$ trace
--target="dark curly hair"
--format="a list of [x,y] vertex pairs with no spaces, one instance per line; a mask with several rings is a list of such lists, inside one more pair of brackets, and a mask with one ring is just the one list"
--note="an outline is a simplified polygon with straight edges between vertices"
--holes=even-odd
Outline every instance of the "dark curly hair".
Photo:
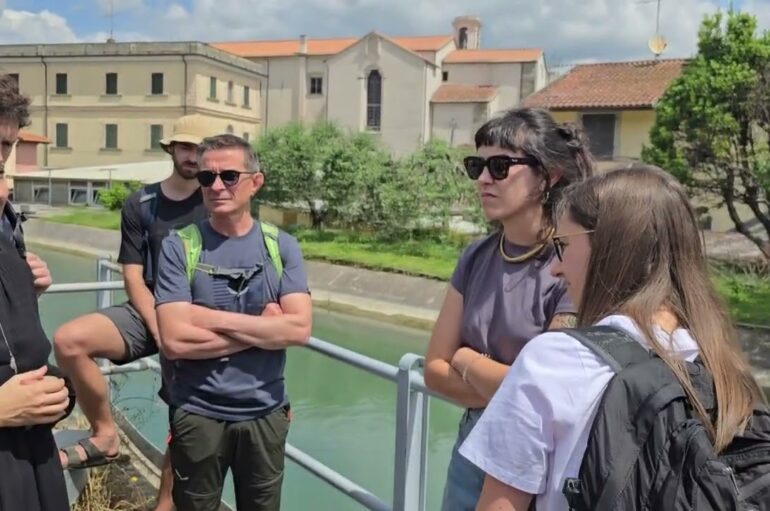
[[11,75],[0,75],[0,119],[13,121],[18,123],[19,129],[30,125],[29,114],[30,99],[19,92],[18,83]]
[[[579,182],[592,175],[594,166],[594,161],[587,138],[581,127],[573,123],[557,123],[547,110],[535,108],[516,108],[505,112],[491,119],[479,128],[475,135],[475,144],[477,149],[483,146],[495,146],[533,156],[538,160],[540,172],[545,183],[542,199],[546,225],[550,227],[556,224],[554,206],[562,189],[574,182]],[[549,178],[557,172],[561,177],[552,187],[548,185]]]

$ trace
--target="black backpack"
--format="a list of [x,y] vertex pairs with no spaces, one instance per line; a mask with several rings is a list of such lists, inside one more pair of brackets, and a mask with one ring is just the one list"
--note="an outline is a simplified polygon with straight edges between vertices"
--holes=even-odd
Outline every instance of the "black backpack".
[[[664,361],[647,350],[623,331],[605,326],[585,329],[563,330],[599,355],[616,373],[608,385],[594,421],[578,477],[565,480],[563,490],[571,511],[647,510],[654,511],[692,510],[703,511],[770,511],[770,409],[757,404],[747,430],[735,438],[726,450],[718,455],[683,388]],[[706,409],[712,412],[716,405],[712,380],[701,361],[686,364],[694,387]]]

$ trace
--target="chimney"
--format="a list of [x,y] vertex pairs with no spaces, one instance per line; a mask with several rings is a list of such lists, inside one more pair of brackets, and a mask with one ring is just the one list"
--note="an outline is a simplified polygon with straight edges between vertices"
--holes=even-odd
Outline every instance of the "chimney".
[[299,49],[298,53],[301,54],[307,54],[307,39],[305,34],[301,34],[299,37]]

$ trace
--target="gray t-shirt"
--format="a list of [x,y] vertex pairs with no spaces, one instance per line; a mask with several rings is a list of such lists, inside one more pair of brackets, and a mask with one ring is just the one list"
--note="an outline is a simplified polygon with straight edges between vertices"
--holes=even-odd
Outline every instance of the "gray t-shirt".
[[[463,312],[461,332],[461,343],[479,352],[489,354],[492,359],[510,365],[527,342],[547,328],[553,315],[561,313],[575,313],[575,308],[566,294],[564,282],[550,274],[550,267],[555,255],[552,248],[548,247],[537,257],[521,263],[509,263],[504,261],[499,251],[500,232],[496,232],[472,244],[462,253],[451,279],[451,284],[463,297]],[[523,254],[531,248],[518,246],[505,241],[505,253],[513,257]]]
[[[295,238],[281,231],[278,240],[284,267],[280,281],[268,255],[258,221],[249,233],[241,237],[227,237],[216,232],[206,219],[198,223],[202,239],[202,250],[199,262],[223,269],[242,269],[247,276],[212,276],[197,270],[190,285],[185,270],[185,254],[181,239],[174,233],[163,240],[159,257],[158,276],[154,292],[157,305],[173,302],[187,302],[214,309],[247,314],[259,315],[268,302],[278,302],[280,297],[293,293],[308,293],[308,286],[300,248]],[[206,417],[230,421],[248,420],[263,416],[288,402],[284,385],[285,350],[265,350],[255,347],[225,358],[201,360],[176,360],[172,362],[168,387],[170,404]]]

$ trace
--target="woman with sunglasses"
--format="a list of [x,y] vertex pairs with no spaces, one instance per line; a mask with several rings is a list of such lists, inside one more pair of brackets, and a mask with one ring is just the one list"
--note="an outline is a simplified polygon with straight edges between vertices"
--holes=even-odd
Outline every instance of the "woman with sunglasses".
[[[700,357],[715,382],[717,412],[711,417],[702,414],[703,423],[711,425],[713,443],[718,452],[746,425],[754,405],[762,401],[761,393],[739,348],[726,310],[712,285],[696,219],[683,188],[671,175],[655,167],[635,166],[599,175],[565,190],[554,244],[559,261],[551,267],[554,275],[565,279],[570,297],[577,306],[579,326],[606,325],[623,330],[666,363],[686,390],[689,377],[680,362]],[[565,479],[577,477],[587,445],[590,429],[605,389],[614,374],[612,367],[585,345],[563,332],[547,332],[534,339],[522,350],[473,432],[459,451],[487,474],[477,509],[483,511],[528,510],[534,498],[539,511],[565,511],[570,507],[562,491]],[[697,398],[689,398],[695,410],[704,411]]]
[[573,126],[558,125],[546,110],[524,108],[510,111],[485,123],[474,136],[478,155],[464,159],[465,171],[476,183],[483,210],[487,219],[501,225],[499,230],[470,245],[460,257],[435,326],[426,355],[425,374],[426,384],[465,408],[449,467],[442,505],[442,511],[465,511],[474,509],[484,481],[484,472],[460,456],[456,451],[473,428],[519,352],[529,340],[547,329],[562,328],[574,322],[574,309],[560,280],[550,274],[549,268],[554,255],[549,243],[553,230],[553,203],[562,188],[591,174],[592,158],[581,133]]

